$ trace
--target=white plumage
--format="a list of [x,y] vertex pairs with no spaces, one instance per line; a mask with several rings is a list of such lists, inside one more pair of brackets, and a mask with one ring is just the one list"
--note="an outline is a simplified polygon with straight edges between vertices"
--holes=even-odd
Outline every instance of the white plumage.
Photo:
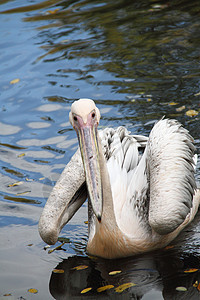
[[84,168],[89,195],[89,237],[87,249],[90,254],[108,258],[128,256],[162,247],[168,244],[194,217],[198,209],[200,198],[200,191],[196,189],[194,174],[195,170],[194,153],[195,149],[192,138],[187,131],[175,120],[163,119],[156,123],[148,137],[131,135],[124,127],[120,127],[115,130],[111,128],[106,128],[98,134],[97,130],[100,114],[93,101],[86,99],[81,99],[73,104],[70,116],[70,120],[78,135],[82,155],[83,163],[80,158],[80,152],[76,153],[61,175],[60,179],[54,188],[48,200],[40,219],[39,230],[42,237],[47,243],[55,243],[61,229],[69,220],[86,199]]

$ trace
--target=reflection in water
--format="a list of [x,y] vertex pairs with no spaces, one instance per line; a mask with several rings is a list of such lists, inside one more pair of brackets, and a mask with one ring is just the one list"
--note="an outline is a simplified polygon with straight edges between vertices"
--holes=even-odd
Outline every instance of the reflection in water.
[[[200,214],[198,214],[193,223],[189,225],[171,245],[162,250],[131,258],[127,258],[114,260],[108,260],[90,257],[79,256],[77,248],[76,255],[64,260],[56,266],[51,275],[49,287],[52,295],[55,299],[81,299],[85,297],[93,299],[100,298],[105,299],[109,298],[114,299],[118,297],[121,299],[142,299],[145,294],[147,299],[163,299],[167,300],[176,299],[186,299],[197,300],[200,296],[200,255],[199,244],[200,222]],[[132,286],[119,292],[116,288],[128,283],[133,285]],[[109,285],[113,285],[110,289],[100,292],[96,289]],[[87,288],[92,288],[87,292],[83,294],[80,293]],[[110,275],[111,271],[121,271]]]
[[[122,299],[142,299],[145,294],[153,296],[152,290],[158,291],[156,294],[161,300],[162,294],[165,300],[178,299],[198,299],[200,293],[197,287],[200,281],[200,272],[197,270],[200,266],[200,258],[192,255],[177,254],[172,252],[170,253],[147,255],[141,257],[116,260],[108,260],[92,259],[85,257],[74,256],[64,260],[56,266],[56,270],[63,270],[62,273],[57,273],[53,270],[50,281],[50,292],[55,299],[79,299],[84,296],[80,292],[87,288],[92,288],[84,295],[90,298],[94,299],[98,298],[107,299],[109,298],[114,299],[118,298]],[[132,287],[120,291],[116,288],[128,283],[132,283]],[[98,288],[109,285],[114,286],[104,292],[98,292]],[[110,272],[118,270],[122,272],[114,275],[109,275]],[[75,270],[76,266],[83,266],[84,270]],[[177,291],[178,287],[184,287],[186,291]],[[195,268],[194,272],[186,273],[190,268]]]

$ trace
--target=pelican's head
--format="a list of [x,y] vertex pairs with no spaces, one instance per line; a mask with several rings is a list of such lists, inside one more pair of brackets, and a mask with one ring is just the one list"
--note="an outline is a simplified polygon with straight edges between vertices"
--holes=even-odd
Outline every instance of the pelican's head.
[[93,100],[89,99],[81,99],[72,103],[71,110],[69,117],[70,121],[77,134],[83,162],[85,173],[87,186],[90,199],[93,210],[98,220],[101,221],[102,209],[103,203],[102,196],[101,177],[100,170],[99,151],[99,147],[100,147],[98,138],[97,127],[99,123],[100,117],[100,113]]

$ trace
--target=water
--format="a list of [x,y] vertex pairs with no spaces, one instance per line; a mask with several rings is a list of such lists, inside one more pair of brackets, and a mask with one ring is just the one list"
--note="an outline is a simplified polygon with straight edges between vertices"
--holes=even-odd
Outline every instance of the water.
[[[1,217],[0,215],[1,273],[0,297],[7,299],[53,299],[67,299],[80,298],[80,291],[90,285],[93,289],[81,297],[96,298],[117,297],[117,293],[112,289],[99,294],[95,289],[106,284],[117,285],[131,281],[138,284],[119,294],[120,299],[142,299],[199,299],[199,290],[193,284],[199,280],[199,272],[183,273],[186,268],[199,268],[199,218],[172,244],[173,248],[135,258],[111,262],[99,260],[95,261],[86,256],[85,249],[87,238],[87,208],[85,204],[61,233],[70,240],[60,250],[56,250],[50,254],[43,249],[45,245],[38,236],[37,225],[40,214],[52,187],[77,147],[76,136],[67,119],[71,103],[76,99],[86,96],[95,100],[102,113],[101,127],[125,125],[132,133],[148,135],[155,121],[164,116],[177,119],[193,134],[198,152],[200,148],[200,88],[199,57],[200,49],[199,20],[200,6],[199,1],[99,1],[35,1],[10,1],[2,0],[0,6],[0,64],[1,68],[0,93],[0,176],[1,182],[0,197]],[[117,267],[123,272],[112,278],[107,274]],[[79,271],[70,270],[76,265],[88,265],[87,269]],[[58,266],[66,271],[62,274],[56,274],[51,271]],[[189,110],[195,110],[198,114],[192,117],[185,115]],[[187,287],[187,292],[176,291],[177,286]],[[37,289],[38,293],[34,295],[27,291],[31,288]],[[200,170],[198,166],[196,179],[200,180]],[[3,297],[10,292],[11,296]]]

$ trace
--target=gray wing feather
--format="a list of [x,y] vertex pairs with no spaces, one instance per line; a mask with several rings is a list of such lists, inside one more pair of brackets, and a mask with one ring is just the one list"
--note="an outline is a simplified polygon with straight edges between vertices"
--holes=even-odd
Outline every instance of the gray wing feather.
[[147,162],[149,173],[150,193],[149,216],[149,222],[151,227],[159,234],[166,234],[171,232],[177,228],[184,221],[192,206],[193,197],[196,187],[194,175],[194,162],[193,160],[195,148],[193,144],[193,140],[186,129],[184,129],[178,121],[165,119],[155,124],[150,134],[147,146]]

